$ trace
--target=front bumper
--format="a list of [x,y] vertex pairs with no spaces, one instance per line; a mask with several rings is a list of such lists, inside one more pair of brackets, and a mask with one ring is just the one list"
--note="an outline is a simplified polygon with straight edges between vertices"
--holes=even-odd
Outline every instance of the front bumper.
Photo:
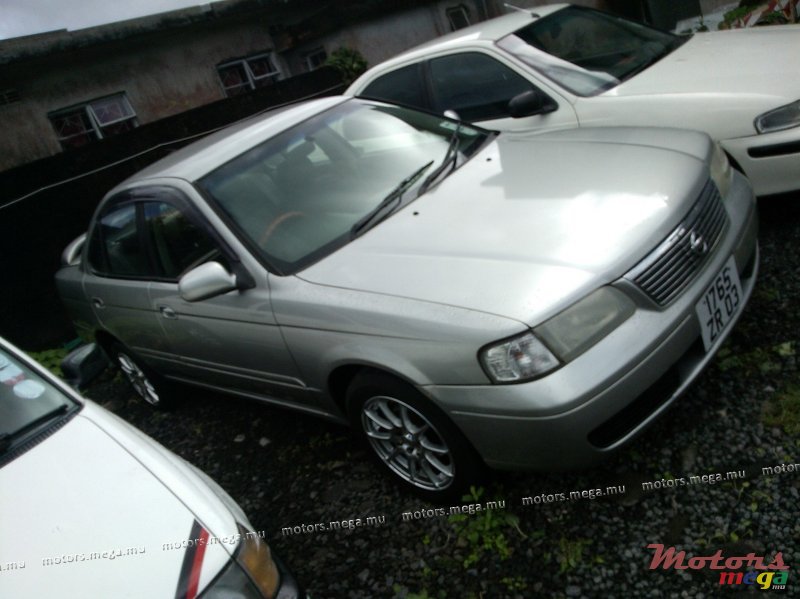
[[[489,466],[500,469],[562,470],[585,467],[601,459],[639,434],[680,396],[706,366],[740,317],[754,287],[758,268],[757,215],[752,190],[744,178],[737,174],[725,203],[729,223],[713,254],[678,298],[664,308],[641,301],[634,315],[591,349],[553,373],[540,379],[517,385],[450,386],[427,386],[422,389],[445,410]],[[695,306],[706,289],[732,254],[735,258],[745,298],[735,317],[708,353],[704,351]],[[630,291],[630,283],[622,279],[615,284]]]
[[722,146],[737,162],[749,179],[758,196],[763,196],[800,190],[800,126],[786,130],[721,141]]

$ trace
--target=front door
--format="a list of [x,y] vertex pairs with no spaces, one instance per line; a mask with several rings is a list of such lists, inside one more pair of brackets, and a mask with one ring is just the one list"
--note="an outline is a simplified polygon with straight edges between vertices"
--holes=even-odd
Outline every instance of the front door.
[[142,203],[143,225],[152,244],[155,261],[161,276],[151,283],[149,292],[152,311],[157,314],[171,349],[179,361],[177,376],[181,379],[276,399],[301,399],[305,396],[304,387],[293,359],[285,346],[282,335],[273,315],[265,272],[255,277],[255,286],[245,290],[235,290],[203,300],[189,302],[180,297],[178,281],[183,274],[205,262],[215,260],[231,271],[229,259],[207,230],[197,224],[198,216],[181,208],[174,198],[162,196]]

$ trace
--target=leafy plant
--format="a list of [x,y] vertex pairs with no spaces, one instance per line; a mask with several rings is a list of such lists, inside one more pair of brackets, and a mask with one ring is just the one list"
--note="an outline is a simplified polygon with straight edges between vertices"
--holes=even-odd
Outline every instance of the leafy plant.
[[559,541],[558,547],[556,551],[556,557],[559,564],[559,572],[563,573],[573,569],[579,565],[583,556],[584,548],[593,542],[588,539],[582,539],[570,540],[563,536]]
[[768,402],[762,418],[765,425],[783,428],[786,433],[792,435],[800,435],[800,385],[791,385],[781,392],[778,393],[774,399]]
[[758,288],[754,292],[754,299],[755,299],[761,302],[776,302],[781,300],[782,296],[780,289],[773,287],[765,287],[767,286]]
[[333,67],[337,69],[341,75],[343,83],[347,85],[351,83],[359,76],[366,71],[368,65],[367,62],[358,50],[345,47],[340,47],[331,53],[325,64]]
[[723,20],[719,25],[719,29],[730,29],[733,24],[738,20],[744,17],[754,10],[752,6],[741,6],[742,5],[723,14]]
[[[446,599],[447,595],[445,590],[441,590],[435,594],[431,594],[425,589],[423,589],[419,592],[408,592],[405,596],[406,599]],[[393,585],[393,589],[398,596],[402,596],[402,592],[407,589],[397,584]]]
[[740,370],[748,376],[760,373],[767,374],[780,371],[782,367],[779,360],[794,356],[796,352],[796,342],[788,341],[771,347],[761,348],[756,348],[748,352],[736,354],[727,347],[721,349],[717,357],[717,364],[722,372],[734,369]]
[[[737,7],[727,12],[723,16],[723,20],[719,25],[719,29],[730,29],[740,19],[742,19],[751,13],[763,8],[766,8],[768,3],[764,0],[741,0]],[[765,12],[760,15],[755,25],[766,25],[785,24],[791,22],[796,21],[796,16],[792,15],[790,19],[780,10],[773,10],[775,11]]]
[[59,377],[63,374],[60,367],[61,362],[68,352],[66,348],[55,348],[37,352],[28,352],[30,356],[54,374]]
[[520,591],[527,589],[527,581],[523,577],[519,576],[513,577],[505,577],[501,579],[501,583],[511,592]]
[[771,12],[765,13],[761,15],[756,25],[766,25],[787,24],[789,21],[783,13],[779,9]]
[[[512,527],[518,529],[519,521],[516,516],[500,509],[484,509],[472,514],[453,514],[448,517],[449,522],[453,524],[456,532],[457,543],[467,548],[469,552],[463,561],[464,568],[468,568],[480,560],[486,552],[496,553],[502,561],[510,557],[512,551],[508,544],[504,531]],[[470,494],[463,496],[463,501],[469,503],[478,503],[484,492],[483,488],[470,487]]]

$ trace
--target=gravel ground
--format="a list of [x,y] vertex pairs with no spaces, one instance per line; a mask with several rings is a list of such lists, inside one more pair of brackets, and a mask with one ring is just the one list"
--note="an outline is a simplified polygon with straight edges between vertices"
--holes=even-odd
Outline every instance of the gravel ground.
[[[714,597],[723,594],[716,577],[705,570],[649,570],[652,542],[674,547],[702,557],[722,549],[725,556],[765,555],[769,559],[779,550],[790,569],[785,594],[800,597],[800,472],[761,476],[761,466],[800,463],[800,431],[786,424],[800,417],[798,357],[800,346],[800,195],[761,204],[761,273],[754,296],[726,347],[690,391],[646,434],[597,469],[559,475],[496,474],[479,500],[504,500],[507,509],[451,519],[439,516],[403,522],[401,512],[434,508],[401,491],[382,474],[347,430],[319,420],[253,402],[182,388],[183,402],[174,412],[157,414],[138,401],[115,373],[108,372],[88,390],[89,395],[216,479],[245,508],[257,530],[265,530],[272,546],[315,598],[382,597]],[[370,516],[385,516],[383,526],[283,536],[280,528]],[[642,491],[640,482],[746,470],[746,480]],[[522,506],[522,497],[611,486],[626,485],[624,495]]]

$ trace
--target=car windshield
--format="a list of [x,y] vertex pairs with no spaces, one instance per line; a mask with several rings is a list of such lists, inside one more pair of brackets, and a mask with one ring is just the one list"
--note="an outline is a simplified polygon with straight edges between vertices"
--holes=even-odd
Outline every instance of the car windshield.
[[478,128],[457,123],[447,118],[400,107],[355,100],[350,100],[318,115],[258,145],[202,178],[197,184],[226,215],[251,248],[280,274],[292,274],[351,241],[354,231],[367,223],[375,226],[382,218],[374,218],[376,209],[393,209],[415,197],[409,191],[423,185],[425,172],[444,162],[453,139],[460,156],[469,157],[490,134]]
[[654,29],[630,20],[590,9],[572,6],[562,9],[535,21],[512,34],[498,40],[497,45],[571,92],[580,96],[593,96],[616,86],[658,61],[685,42],[687,38]]
[[57,420],[71,408],[79,405],[18,358],[11,350],[0,344],[0,455],[6,454],[38,432],[40,428]]

